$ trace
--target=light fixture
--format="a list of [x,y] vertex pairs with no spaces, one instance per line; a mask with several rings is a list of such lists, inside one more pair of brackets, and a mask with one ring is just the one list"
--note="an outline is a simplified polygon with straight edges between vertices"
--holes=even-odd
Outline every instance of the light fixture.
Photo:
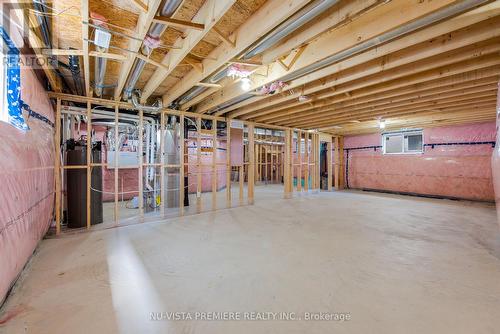
[[379,120],[379,127],[380,129],[384,129],[386,125],[385,120]]
[[242,79],[241,77],[241,81],[242,85],[241,84],[242,89],[246,91],[250,90],[251,86],[251,80],[247,77],[243,77]]

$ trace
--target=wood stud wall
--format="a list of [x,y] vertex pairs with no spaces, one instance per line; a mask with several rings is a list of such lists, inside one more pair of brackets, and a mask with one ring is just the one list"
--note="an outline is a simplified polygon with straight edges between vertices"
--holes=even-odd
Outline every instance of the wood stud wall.
[[[319,189],[319,134],[275,126],[269,128],[283,131],[285,145],[263,145],[256,143],[255,139],[261,140],[263,136],[255,135],[255,127],[266,128],[266,124],[243,121],[247,130],[246,159],[243,165],[235,167],[239,174],[239,204],[245,204],[244,187],[247,180],[247,204],[253,204],[255,199],[255,184],[258,176],[263,176],[258,166],[266,163],[257,152],[264,152],[264,146],[268,146],[268,151],[272,158],[267,163],[271,165],[279,166],[279,172],[275,173],[273,181],[279,181],[283,175],[284,191],[284,198],[290,198],[293,194],[293,179],[304,173],[304,177],[311,175],[311,181],[307,180],[302,188],[300,180],[297,180],[297,191],[304,193]],[[183,130],[185,117],[194,118],[197,125],[196,139],[197,143],[196,160],[197,171],[196,178],[198,182],[196,191],[201,194],[202,167],[201,158],[202,119],[211,120],[214,128],[210,131],[216,152],[218,138],[216,130],[217,122],[227,122],[226,143],[226,162],[217,162],[215,155],[209,165],[214,176],[218,174],[218,164],[225,165],[228,172],[226,180],[226,207],[231,207],[232,198],[231,175],[233,169],[230,158],[231,154],[231,119],[168,109],[163,109],[160,115],[160,162],[153,164],[145,163],[142,158],[138,167],[139,185],[139,218],[143,222],[144,210],[142,182],[144,169],[153,165],[160,168],[161,198],[166,198],[164,186],[166,168],[175,168],[179,170],[180,180],[179,203],[179,215],[184,215],[184,176],[189,165],[187,158],[186,144],[182,130],[180,134],[179,149],[180,155],[178,164],[166,164],[164,159],[165,151],[165,144],[164,139],[167,119],[170,114],[180,117],[180,126]],[[87,108],[85,114],[88,120],[87,124],[86,149],[87,164],[75,166],[61,166],[59,158],[55,158],[56,234],[61,234],[61,198],[62,190],[61,179],[62,171],[66,169],[87,169],[87,201],[86,205],[87,217],[86,228],[91,229],[91,183],[92,167],[106,167],[107,163],[92,163],[92,124],[91,120],[93,104],[100,105],[100,99],[53,93],[51,95],[57,99],[56,112],[57,119],[61,120],[61,101],[86,101]],[[118,203],[119,197],[118,176],[119,170],[115,167],[113,176],[114,182],[114,225],[119,225],[120,220]],[[293,138],[294,133],[305,141],[307,149],[303,154],[296,153],[299,163],[294,163]],[[123,106],[121,101],[110,104],[114,107],[115,133],[115,142],[118,142],[119,109]],[[54,139],[55,157],[60,157],[60,146],[58,141],[61,131],[60,121],[56,121]],[[212,210],[217,209],[217,175],[212,179]],[[143,128],[143,111],[139,109],[139,138],[142,138]],[[196,202],[196,212],[202,212],[201,195]],[[142,157],[143,146],[139,140],[139,156]],[[160,205],[160,215],[165,216],[165,207]],[[118,153],[113,164],[118,165]],[[111,106],[106,101],[105,106]],[[299,143],[298,149],[302,148]]]

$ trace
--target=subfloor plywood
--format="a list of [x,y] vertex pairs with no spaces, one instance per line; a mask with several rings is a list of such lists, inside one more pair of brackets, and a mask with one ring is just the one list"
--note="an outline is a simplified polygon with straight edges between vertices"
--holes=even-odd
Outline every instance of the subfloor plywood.
[[[257,187],[256,205],[189,216],[160,222],[146,223],[99,231],[66,235],[61,238],[44,240],[2,311],[0,319],[12,316],[0,329],[2,333],[328,333],[495,333],[500,327],[500,234],[493,205],[346,191],[303,195],[284,201],[269,187]],[[182,321],[151,321],[151,312],[223,312],[294,312],[297,318],[307,312],[349,312],[350,321]]]

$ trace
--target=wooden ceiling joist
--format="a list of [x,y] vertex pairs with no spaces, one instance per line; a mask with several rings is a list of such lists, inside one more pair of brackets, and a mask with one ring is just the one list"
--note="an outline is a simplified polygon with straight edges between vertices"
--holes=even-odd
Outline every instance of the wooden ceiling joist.
[[[321,98],[332,97],[321,104],[327,105],[342,101],[348,100],[354,96],[361,96],[374,94],[383,92],[387,90],[394,89],[428,81],[455,75],[462,73],[490,67],[500,64],[500,58],[496,52],[495,53],[481,57],[467,60],[442,67],[431,69],[412,75],[399,75],[394,71],[392,80],[390,82],[384,73],[374,75],[370,77],[359,79],[355,81],[346,83],[338,86],[335,92],[327,94]],[[291,108],[276,114],[281,116],[294,114],[297,109]],[[351,97],[347,97],[341,93],[346,92],[351,92]],[[306,107],[302,112],[310,108]]]
[[205,25],[200,23],[197,23],[189,21],[181,20],[163,16],[156,16],[153,20],[153,22],[168,25],[174,27],[188,29],[203,30],[205,29]]
[[210,59],[203,60],[203,73],[200,73],[195,70],[191,71],[186,75],[163,96],[163,101],[166,106],[189,90],[195,83],[200,82],[223,66],[230,60],[236,57],[246,49],[253,43],[301,8],[309,2],[306,0],[285,0],[281,1],[268,1],[253,15],[245,22],[244,22],[234,34],[238,37],[234,48],[223,43],[213,50],[209,55]]
[[129,41],[128,50],[133,51],[128,53],[127,58],[122,64],[118,78],[118,82],[114,94],[114,99],[116,100],[120,99],[121,94],[131,69],[136,58],[136,55],[142,45],[142,41],[145,37],[162,1],[160,0],[150,0],[148,4],[148,10],[145,12],[140,12],[134,35],[138,39],[133,39]]
[[[172,50],[163,58],[162,64],[166,65],[170,69],[157,68],[147,83],[142,92],[142,102],[144,102],[172,72],[189,54],[194,47],[202,40],[232,6],[236,0],[207,0],[199,10],[193,20],[197,22],[204,22],[204,30],[200,31],[196,30],[191,30],[187,32],[184,38],[178,38],[174,45],[181,48]],[[202,66],[200,71],[203,71]]]
[[[499,36],[495,29],[489,29],[490,23],[500,21],[496,18],[482,24],[470,31],[469,26],[489,19],[500,14],[500,3],[492,3],[456,17],[421,30],[417,32],[388,43],[315,72],[287,83],[288,85],[285,89],[292,89],[306,85],[303,94],[308,95],[313,94],[323,89],[335,86],[335,82],[325,80],[328,76],[369,61],[413,46],[422,43],[421,52],[414,51],[415,55],[414,61],[424,57],[423,52],[428,52],[428,55],[444,52],[479,41]],[[231,117],[238,117],[254,111],[290,100],[298,98],[301,93],[296,93],[270,97],[258,97],[248,100],[217,113],[219,115],[238,108],[238,110],[230,114]],[[398,66],[395,61],[392,66]],[[385,68],[392,65],[388,64]],[[434,40],[437,38],[442,40]]]
[[[445,7],[455,2],[451,0],[438,0],[436,1],[421,3],[412,3],[400,1],[394,1],[378,7],[354,21],[349,25],[342,27],[329,34],[322,35],[317,39],[311,42],[302,55],[296,62],[289,73],[296,72],[314,64],[336,53],[351,47],[362,42],[380,35],[395,28],[408,23]],[[239,96],[246,92],[242,86],[238,84],[233,84],[218,91],[197,106],[196,112],[205,112],[214,108]],[[286,75],[287,71],[280,66],[271,66],[267,77],[254,77],[251,86],[252,90],[280,79]]]
[[[91,97],[90,82],[90,68],[89,49],[89,45],[88,41],[89,35],[89,26],[86,24],[82,24],[82,39],[83,61],[84,82],[85,86],[85,93],[87,97]],[[80,11],[81,9],[82,22],[89,22],[89,0],[81,0],[81,6]]]
[[[344,111],[373,110],[380,106],[403,106],[410,105],[415,102],[425,100],[430,101],[438,97],[444,97],[461,96],[468,93],[480,92],[491,89],[498,81],[498,75],[481,80],[467,81],[464,83],[422,90],[416,90],[411,93],[403,94],[380,99],[379,94],[368,96],[369,100],[361,98],[356,100],[349,100],[332,105],[329,109],[325,108],[324,110],[337,112]],[[296,121],[324,119],[331,115],[318,109],[318,112],[307,117],[289,115],[271,119],[266,119],[265,122],[279,122],[292,118]],[[393,94],[394,90],[390,92]]]

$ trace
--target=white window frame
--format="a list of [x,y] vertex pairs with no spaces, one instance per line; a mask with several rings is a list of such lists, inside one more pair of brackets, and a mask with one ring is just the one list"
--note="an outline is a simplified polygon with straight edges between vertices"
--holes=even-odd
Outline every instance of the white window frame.
[[[382,136],[382,140],[383,154],[392,155],[400,155],[405,154],[403,155],[414,154],[423,154],[424,152],[424,139],[423,130],[421,129],[417,129],[415,130],[404,130],[392,132],[383,133]],[[406,151],[405,148],[406,147],[405,142],[405,136],[412,135],[416,135],[418,134],[422,136],[422,146],[421,150],[415,151]],[[402,147],[403,151],[401,152],[386,152],[386,139],[387,137],[391,137],[393,136],[401,136],[402,138]]]

